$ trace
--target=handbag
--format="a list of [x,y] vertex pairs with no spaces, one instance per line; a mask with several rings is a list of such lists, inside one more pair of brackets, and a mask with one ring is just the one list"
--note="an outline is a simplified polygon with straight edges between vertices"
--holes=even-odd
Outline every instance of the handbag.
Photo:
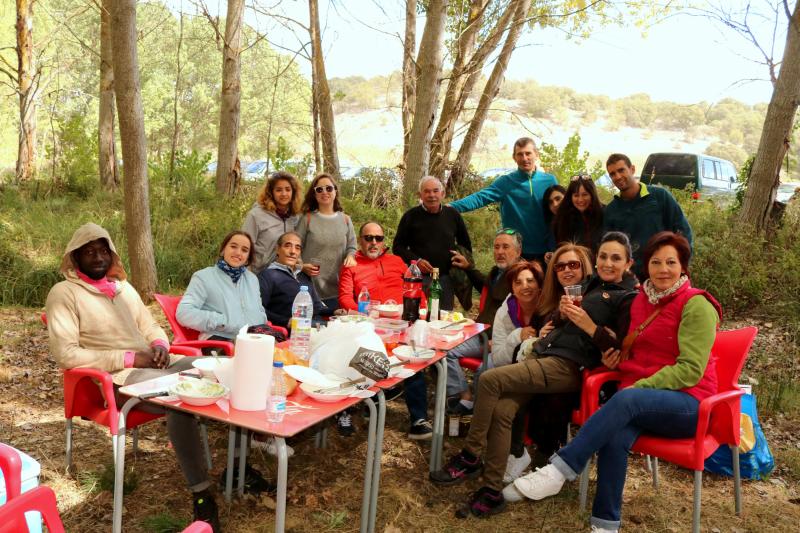
[[620,353],[620,362],[627,360],[633,345],[636,339],[642,332],[657,316],[661,312],[661,307],[657,307],[639,326],[625,336],[622,342],[622,347]]

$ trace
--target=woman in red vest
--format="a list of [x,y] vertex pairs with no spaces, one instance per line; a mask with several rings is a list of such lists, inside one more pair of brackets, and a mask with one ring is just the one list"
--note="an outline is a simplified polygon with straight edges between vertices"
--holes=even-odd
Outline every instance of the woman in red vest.
[[519,501],[526,497],[537,500],[557,494],[565,481],[576,479],[593,453],[597,453],[598,483],[590,521],[593,532],[615,532],[619,530],[623,490],[626,474],[628,452],[640,434],[646,432],[670,438],[689,438],[695,434],[699,402],[717,391],[716,363],[711,350],[721,316],[721,308],[715,299],[705,291],[692,287],[688,277],[688,266],[691,250],[688,242],[683,236],[670,232],[661,232],[651,238],[642,254],[648,276],[632,305],[628,338],[634,337],[630,355],[610,350],[604,354],[603,363],[610,368],[618,368],[623,375],[618,392],[588,420],[573,440],[550,458],[550,464],[517,480],[503,491],[506,501]]

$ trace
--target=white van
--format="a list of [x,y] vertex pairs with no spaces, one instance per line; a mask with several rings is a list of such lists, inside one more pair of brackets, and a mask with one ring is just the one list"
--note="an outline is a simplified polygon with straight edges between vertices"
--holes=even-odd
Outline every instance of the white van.
[[694,190],[701,195],[734,195],[739,187],[736,169],[731,161],[703,154],[683,153],[655,153],[649,155],[641,171],[641,180],[647,184],[651,183],[681,189],[693,186]]

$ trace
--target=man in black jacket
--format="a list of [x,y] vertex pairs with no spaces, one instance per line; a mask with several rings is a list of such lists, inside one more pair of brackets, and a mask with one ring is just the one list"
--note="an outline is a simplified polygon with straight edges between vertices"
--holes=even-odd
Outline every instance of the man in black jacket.
[[[516,230],[504,228],[498,231],[494,241],[493,252],[495,264],[487,274],[480,273],[462,254],[452,253],[452,266],[465,270],[474,287],[481,292],[479,312],[477,322],[493,325],[495,313],[511,291],[505,276],[506,270],[520,259],[522,248],[522,236]],[[448,370],[447,377],[447,396],[454,399],[448,401],[448,410],[455,414],[470,414],[473,406],[472,394],[458,360],[463,357],[482,357],[487,348],[483,336],[471,338],[448,352],[447,357]],[[487,334],[491,337],[491,329]]]

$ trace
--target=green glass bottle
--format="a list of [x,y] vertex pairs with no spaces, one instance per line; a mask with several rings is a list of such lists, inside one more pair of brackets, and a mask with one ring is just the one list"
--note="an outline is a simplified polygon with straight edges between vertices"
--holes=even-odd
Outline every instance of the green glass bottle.
[[441,285],[439,279],[439,269],[434,267],[432,274],[432,278],[429,290],[429,299],[428,306],[429,310],[428,317],[428,321],[439,320],[439,307],[442,291]]

